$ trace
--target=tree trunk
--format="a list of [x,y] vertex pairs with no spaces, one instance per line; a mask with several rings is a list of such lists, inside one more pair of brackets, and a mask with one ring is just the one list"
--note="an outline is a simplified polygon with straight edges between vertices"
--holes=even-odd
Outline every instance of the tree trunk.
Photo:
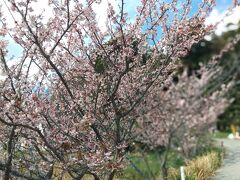
[[161,169],[162,177],[163,180],[167,180],[168,176],[167,162],[168,158],[168,154],[170,149],[171,143],[171,137],[168,139],[168,143],[166,147],[165,153],[164,153],[161,165]]
[[14,139],[15,131],[16,127],[14,126],[13,126],[9,139],[7,149],[8,153],[8,157],[7,164],[6,163],[4,178],[2,179],[7,180],[11,179],[10,178],[10,175],[12,168],[13,151],[14,147],[14,141],[13,143]]
[[113,171],[112,171],[108,177],[108,179],[106,180],[113,180],[114,176],[115,176],[116,170],[115,170]]
[[166,161],[162,163],[161,166],[162,179],[165,180],[167,180],[168,174],[166,165]]
[[100,180],[100,178],[95,174],[91,174],[94,176],[94,180]]

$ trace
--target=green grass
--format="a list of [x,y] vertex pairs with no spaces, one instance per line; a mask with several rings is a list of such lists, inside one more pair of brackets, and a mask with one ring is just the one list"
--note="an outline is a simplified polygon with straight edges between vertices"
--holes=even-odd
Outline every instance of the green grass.
[[214,132],[213,137],[215,138],[224,139],[222,138],[227,138],[229,134],[229,132],[225,132],[219,131],[215,133]]
[[[123,172],[123,179],[146,179],[143,177],[150,177],[152,173],[155,176],[159,175],[159,169],[160,165],[157,156],[153,153],[149,153],[145,155],[145,159],[144,156],[142,154],[138,153],[134,153],[129,155],[129,158],[132,162],[143,174],[143,175],[136,171],[136,170],[130,163],[128,166]],[[148,166],[147,164],[148,162]]]
[[[143,155],[139,153],[133,153],[129,155],[129,158],[143,174],[143,175],[136,171],[136,170],[130,163],[128,166],[122,173],[122,179],[141,180],[147,178],[145,177],[149,177],[149,179],[152,179],[152,176],[157,177],[161,176],[160,175],[160,162],[157,156],[154,152],[148,152],[145,156],[145,161]],[[175,152],[173,151],[169,153],[169,157],[168,166],[171,167],[176,167],[176,168],[184,164],[184,161],[182,157]],[[148,166],[147,164],[148,162]]]
[[[119,174],[118,179],[124,179],[135,180],[145,180],[147,176],[150,179],[154,179],[153,176],[157,179],[161,179],[160,168],[160,162],[157,156],[154,152],[149,151],[145,153],[145,159],[144,161],[144,156],[140,153],[141,149],[140,147],[140,149],[133,151],[135,152],[130,153],[128,157],[142,173],[143,175],[137,172],[135,168],[130,164],[128,165],[126,169],[125,169]],[[188,158],[187,157],[188,161],[185,161],[183,157],[179,152],[175,151],[170,151],[169,154],[168,158],[167,167],[171,169],[175,169],[179,171],[180,166],[184,166],[188,164],[189,160],[194,159],[196,159],[200,157],[203,157],[213,152],[217,154],[220,160],[222,156],[219,156],[224,153],[222,148],[216,146],[213,140],[210,140],[214,137],[212,135],[208,135],[210,136],[207,136],[207,140],[203,138],[203,139],[200,143],[204,144],[204,145],[198,148],[194,155]],[[214,138],[224,138],[229,134],[227,133],[220,132],[216,134]],[[191,176],[190,176],[186,179],[189,180],[193,180]],[[199,159],[197,162],[201,162],[200,165],[203,164]],[[146,161],[146,159],[148,163],[149,169],[147,166]],[[208,172],[204,170],[204,172],[208,173]],[[198,174],[199,176],[202,174]],[[211,174],[213,171],[212,169]],[[191,172],[190,169],[189,172]]]

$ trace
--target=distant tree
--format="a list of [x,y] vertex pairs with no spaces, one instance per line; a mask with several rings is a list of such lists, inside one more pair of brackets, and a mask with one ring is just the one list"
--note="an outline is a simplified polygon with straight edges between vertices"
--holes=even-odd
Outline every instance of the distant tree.
[[[238,81],[234,84],[229,92],[229,96],[234,98],[234,101],[219,118],[217,125],[220,130],[225,130],[229,129],[231,123],[232,124],[240,126],[240,97],[239,92],[240,86],[239,82],[240,72],[239,67],[240,59],[239,46],[240,44],[238,40],[231,49],[226,51],[223,56],[219,60],[219,65],[223,67],[223,73],[212,80],[209,84],[209,89],[216,89],[220,87],[222,83],[227,83],[233,80]],[[204,63],[202,64],[207,64],[213,54],[216,54],[230,42],[233,42],[236,37],[240,32],[240,28],[236,28],[238,29],[228,31],[224,33],[220,36],[212,35],[212,40],[208,41],[209,40],[202,40],[198,43],[193,45],[188,55],[182,59],[184,66],[188,68],[188,74],[190,75],[196,72],[200,68],[199,64]],[[227,26],[232,26],[232,24],[228,24]]]
[[[169,152],[172,148],[181,148],[183,152],[187,155],[192,151],[197,144],[197,138],[200,134],[207,133],[209,128],[216,122],[219,115],[223,113],[230,103],[226,96],[226,94],[230,88],[231,84],[227,85],[223,85],[221,90],[208,94],[205,93],[205,89],[211,79],[215,76],[221,74],[222,70],[220,68],[208,67],[201,67],[200,72],[202,78],[198,78],[196,75],[188,76],[186,71],[180,76],[177,84],[172,83],[170,82],[168,90],[164,91],[161,87],[155,86],[153,92],[150,96],[147,97],[143,108],[147,111],[137,119],[136,132],[137,140],[146,145],[151,149],[155,151],[159,154],[159,160],[161,163],[161,167],[163,179],[167,179],[167,163]],[[162,157],[162,151],[159,153],[159,147],[164,147],[164,154]]]

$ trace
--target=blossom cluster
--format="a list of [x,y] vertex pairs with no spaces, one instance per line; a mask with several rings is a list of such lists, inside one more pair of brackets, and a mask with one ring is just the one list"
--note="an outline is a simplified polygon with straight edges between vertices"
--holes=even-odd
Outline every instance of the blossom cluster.
[[[0,28],[0,35],[8,33],[23,50],[20,60],[12,67],[7,66],[6,45],[1,39],[0,46],[2,63],[7,76],[1,84],[0,95],[0,120],[2,124],[0,134],[2,146],[10,144],[6,158],[6,174],[17,171],[18,176],[30,178],[51,176],[53,167],[57,164],[62,164],[62,169],[75,178],[80,178],[85,174],[91,174],[95,176],[105,175],[112,179],[116,171],[122,168],[127,147],[132,138],[133,127],[139,115],[139,108],[146,96],[155,96],[155,92],[167,83],[173,72],[180,66],[179,58],[186,55],[191,46],[213,30],[213,26],[204,25],[204,21],[215,4],[214,0],[209,1],[204,0],[195,14],[191,13],[192,6],[189,0],[183,1],[179,5],[178,1],[164,2],[157,0],[142,0],[137,8],[134,21],[126,12],[126,2],[122,0],[119,4],[120,10],[115,10],[109,1],[107,11],[106,30],[100,29],[93,6],[100,2],[96,0],[89,0],[85,2],[66,0],[62,3],[57,0],[50,0],[48,9],[52,11],[48,18],[43,12],[39,14],[35,13],[34,5],[38,0],[10,0],[6,3],[9,14],[14,18],[14,27],[6,21],[3,13],[0,17],[4,23]],[[22,154],[21,158],[8,154]],[[165,102],[167,107],[171,108],[172,104]],[[171,118],[167,123],[171,125]],[[37,162],[43,166],[36,166]],[[34,68],[34,73],[29,72]]]

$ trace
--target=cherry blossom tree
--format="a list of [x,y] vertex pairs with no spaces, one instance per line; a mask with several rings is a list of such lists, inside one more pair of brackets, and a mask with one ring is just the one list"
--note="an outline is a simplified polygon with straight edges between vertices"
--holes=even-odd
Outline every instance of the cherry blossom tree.
[[[3,4],[14,21],[13,26],[9,23],[4,14],[1,14],[1,23],[0,35],[4,37],[8,35],[23,49],[22,55],[16,65],[8,67],[7,48],[7,43],[1,38],[0,47],[1,62],[7,76],[1,83],[0,96],[1,147],[5,154],[0,164],[0,170],[4,172],[4,178],[8,179],[12,176],[28,179],[49,179],[53,176],[55,167],[60,166],[62,170],[62,174],[67,173],[74,179],[80,179],[86,174],[91,174],[97,179],[104,175],[108,179],[112,179],[118,170],[124,167],[124,157],[128,144],[132,137],[132,129],[139,112],[138,108],[147,94],[151,94],[151,89],[158,90],[154,88],[157,81],[159,89],[179,65],[179,58],[186,55],[191,46],[213,30],[214,26],[204,25],[204,21],[215,4],[215,0],[204,0],[199,6],[199,10],[192,15],[192,0],[180,1],[174,0],[166,3],[159,0],[141,0],[139,5],[136,9],[136,14],[133,19],[128,15],[126,9],[127,3],[123,0],[119,1],[119,10],[108,3],[106,23],[106,31],[100,28],[93,6],[102,2],[98,0],[87,0],[83,2],[76,0],[66,0],[62,2],[55,0],[49,1],[50,16],[46,17],[43,10],[40,14],[35,12],[34,5],[38,0],[11,0],[7,1],[3,0]],[[35,73],[29,73],[34,69]]]
[[161,160],[161,166],[163,179],[167,179],[167,169],[166,165],[169,151],[174,146],[181,147],[184,152],[188,152],[193,149],[196,142],[196,138],[203,133],[207,133],[208,129],[216,122],[217,118],[228,107],[230,100],[225,96],[232,84],[224,85],[219,90],[212,92],[207,89],[209,82],[221,74],[223,68],[217,67],[216,62],[208,64],[208,67],[204,66],[203,65],[196,75],[188,76],[186,71],[179,77],[175,83],[170,78],[166,85],[165,89],[157,86],[152,87],[155,89],[145,100],[144,108],[142,108],[143,116],[139,117],[137,121],[138,123],[136,129],[137,140],[147,145],[150,149],[157,150],[160,146],[165,147],[165,152]]

